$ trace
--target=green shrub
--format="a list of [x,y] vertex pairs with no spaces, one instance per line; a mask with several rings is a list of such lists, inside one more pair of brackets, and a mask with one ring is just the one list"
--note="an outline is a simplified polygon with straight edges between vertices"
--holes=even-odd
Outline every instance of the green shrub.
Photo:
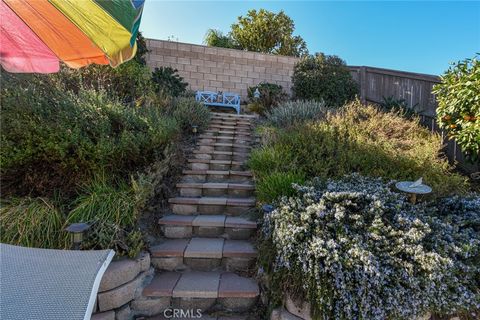
[[313,319],[415,319],[429,312],[445,315],[462,314],[474,317],[480,303],[480,295],[478,279],[480,272],[480,233],[478,227],[480,216],[480,195],[465,199],[459,198],[448,199],[446,204],[424,206],[410,204],[403,195],[391,191],[391,183],[385,184],[381,180],[352,175],[338,181],[330,180],[325,184],[321,183],[297,188],[298,195],[290,198],[284,197],[273,212],[265,217],[264,229],[266,238],[274,247],[275,254],[270,261],[270,270],[275,270],[276,275],[271,277],[272,281],[284,281],[273,285],[277,288],[287,288],[289,293],[311,303]]
[[336,56],[330,56],[322,53],[318,53],[314,56],[310,55],[300,60],[294,67],[294,72],[292,78],[293,85],[292,89],[295,99],[324,101],[328,107],[338,107],[353,99],[358,92],[357,85],[351,76],[348,68],[343,60]]
[[83,249],[114,248],[119,255],[126,254],[130,256],[134,256],[139,253],[137,249],[143,246],[137,242],[143,240],[136,235],[137,230],[135,229],[140,212],[141,206],[144,202],[144,197],[141,190],[136,183],[133,187],[121,181],[115,183],[109,180],[104,176],[98,176],[89,184],[84,187],[81,194],[77,197],[67,218],[67,224],[79,222],[84,222],[93,224],[86,240],[82,245]]
[[176,97],[186,92],[186,90],[188,83],[184,82],[183,78],[178,75],[178,70],[170,67],[160,67],[155,69],[152,74],[152,80],[155,85],[155,88],[157,92],[165,93],[172,96]]
[[174,99],[173,99],[172,103],[167,106],[166,111],[167,114],[173,117],[186,132],[191,132],[192,125],[198,126],[199,130],[206,129],[210,120],[211,115],[209,109],[202,104],[198,102],[196,102],[194,98],[184,97],[179,97]]
[[[247,91],[249,101],[251,102],[250,106],[250,110],[262,115],[267,112],[276,107],[288,98],[288,96],[283,90],[282,86],[276,84],[264,82],[255,86],[249,87]],[[255,98],[253,93],[258,89],[260,96],[259,98]]]
[[480,161],[480,60],[476,57],[472,59],[468,59],[453,64],[441,77],[442,83],[434,86],[433,92],[436,96],[438,102],[437,115],[437,119],[441,127],[447,131],[449,136],[456,141],[471,162],[476,162]]
[[[72,91],[76,93],[80,90],[87,89],[87,90],[104,91],[111,99],[119,101],[126,104],[138,106],[150,101],[154,98],[155,86],[152,80],[152,74],[150,70],[146,65],[145,56],[148,51],[145,40],[139,32],[137,35],[137,53],[133,59],[115,68],[109,66],[91,65],[77,70],[64,67],[62,67],[59,73],[39,76],[45,81],[51,82],[51,86],[60,88],[65,91]],[[6,74],[2,74],[2,77],[9,76]],[[30,75],[25,78],[31,78]]]
[[277,199],[282,196],[290,196],[294,194],[294,190],[292,186],[293,183],[303,183],[305,179],[303,174],[299,174],[292,172],[274,172],[267,176],[256,185],[257,200],[265,203],[269,203]]
[[69,245],[68,238],[66,233],[63,229],[65,218],[61,212],[54,203],[44,198],[14,198],[2,204],[0,208],[0,241],[3,243],[30,247],[62,249]]
[[36,76],[46,82],[50,82],[51,85],[65,91],[72,91],[77,93],[81,90],[87,90],[104,91],[110,99],[117,100],[125,104],[138,106],[153,98],[155,91],[155,87],[152,81],[152,73],[148,67],[139,63],[133,59],[115,68],[108,66],[104,66],[92,65],[78,70],[66,68],[62,68],[58,74]]
[[325,115],[328,110],[323,102],[318,102],[311,100],[313,101],[294,101],[283,103],[278,107],[266,113],[266,122],[271,125],[278,127],[286,127],[308,121],[313,121],[318,119]]
[[96,173],[105,170],[113,174],[123,174],[142,166],[154,159],[178,132],[178,126],[174,119],[165,116],[161,108],[147,107],[131,108],[111,99],[102,92],[81,89],[76,93],[55,85],[50,79],[42,76],[13,77],[7,81],[2,81],[1,134],[2,147],[0,153],[2,188],[3,193],[21,195],[29,194],[38,195],[50,195],[56,189],[61,189],[65,193],[72,193],[78,184],[86,181]]
[[432,186],[436,197],[465,191],[467,187],[466,178],[453,172],[447,160],[438,156],[442,146],[441,138],[437,134],[433,134],[419,124],[417,119],[409,121],[396,112],[384,112],[372,106],[363,106],[357,101],[338,111],[331,111],[321,120],[284,129],[272,127],[268,130],[264,129],[262,134],[267,137],[263,146],[251,153],[249,164],[259,183],[272,172],[288,172],[293,171],[304,174],[307,179],[314,177],[328,178],[341,176],[354,172],[369,176],[400,180],[413,180],[423,177],[426,184]]

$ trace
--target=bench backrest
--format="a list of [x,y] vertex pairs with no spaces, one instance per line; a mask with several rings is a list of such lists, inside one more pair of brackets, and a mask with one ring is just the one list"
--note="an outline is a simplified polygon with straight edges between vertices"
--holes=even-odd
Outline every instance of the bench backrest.
[[198,102],[207,103],[213,103],[217,101],[217,94],[216,92],[204,91],[197,91],[196,94],[196,99]]
[[236,106],[240,104],[240,97],[238,94],[230,93],[223,93],[223,104],[228,105],[232,105]]

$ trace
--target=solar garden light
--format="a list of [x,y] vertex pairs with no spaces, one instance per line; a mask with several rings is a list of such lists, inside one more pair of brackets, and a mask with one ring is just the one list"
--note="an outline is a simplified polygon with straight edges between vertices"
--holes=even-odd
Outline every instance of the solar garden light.
[[68,226],[65,230],[71,234],[72,240],[72,249],[75,250],[80,250],[81,243],[83,242],[85,232],[90,228],[90,225],[86,223],[80,222],[82,223],[73,223]]
[[198,126],[196,125],[192,125],[191,128],[192,128],[192,132],[194,136],[194,143],[196,144],[198,130]]
[[401,191],[407,193],[409,200],[412,204],[415,204],[417,200],[417,195],[421,195],[428,194],[432,192],[432,188],[424,184],[423,183],[423,178],[421,178],[413,182],[411,181],[402,181],[395,184],[396,188]]

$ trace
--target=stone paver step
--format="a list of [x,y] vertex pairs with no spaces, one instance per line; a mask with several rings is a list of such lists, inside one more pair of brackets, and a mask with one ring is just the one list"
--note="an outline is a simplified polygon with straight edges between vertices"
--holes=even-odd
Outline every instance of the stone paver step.
[[243,170],[246,164],[246,161],[223,160],[207,159],[188,159],[189,166],[191,170],[221,170],[219,171],[228,170]]
[[199,205],[210,205],[233,206],[239,206],[250,207],[254,206],[256,202],[255,198],[239,198],[217,197],[203,197],[199,198],[189,197],[176,197],[168,199],[169,203],[174,204]]
[[214,164],[233,165],[231,164],[238,165],[243,165],[247,162],[243,161],[224,160],[204,159],[188,159],[187,161],[190,163],[199,163],[210,164]]
[[236,117],[226,116],[216,115],[212,115],[211,118],[211,120],[216,120],[218,119],[230,121],[243,121],[254,122],[258,117],[251,118],[247,117]]
[[242,119],[229,119],[213,118],[210,122],[210,124],[217,124],[234,125],[238,125],[253,126],[253,122],[248,120]]
[[183,170],[183,174],[204,175],[210,175],[208,174],[215,175],[236,175],[243,176],[252,177],[253,175],[251,171],[240,171],[228,170],[224,171],[208,170]]
[[252,229],[257,229],[257,223],[242,217],[235,217],[223,215],[168,215],[159,219],[159,224],[162,225],[185,226],[213,227],[225,227],[229,228]]
[[227,130],[221,130],[207,129],[203,132],[208,133],[209,133],[217,135],[226,135],[245,136],[251,136],[252,134],[251,132],[247,131],[242,131],[244,130],[239,131]]
[[235,240],[247,240],[253,235],[257,227],[257,222],[241,217],[226,216],[221,214],[215,215],[178,215],[174,214],[165,216],[158,220],[165,237],[172,239],[198,237],[218,237]]
[[249,131],[251,130],[251,128],[247,126],[233,125],[227,125],[217,124],[213,123],[208,126],[208,129],[227,129],[225,130]]
[[239,156],[248,156],[249,154],[249,152],[245,152],[227,151],[222,151],[216,150],[212,151],[194,150],[193,149],[193,153],[196,154],[201,154],[220,155]]
[[210,238],[197,237],[189,239],[169,239],[158,245],[150,248],[152,258],[174,257],[195,258],[220,259],[226,257],[232,257],[253,258],[257,256],[257,252],[252,243],[246,240],[226,240],[222,238]]
[[251,149],[252,147],[248,145],[239,144],[231,143],[210,142],[201,142],[201,141],[196,145],[200,146],[204,146],[223,147],[229,147],[243,149]]
[[253,140],[248,136],[240,137],[242,136],[229,136],[213,135],[209,135],[203,134],[198,137],[201,141],[202,139],[215,140],[230,140],[234,141],[233,144],[236,141],[252,142]]
[[210,126],[204,131],[207,132],[222,134],[231,134],[246,135],[250,134],[251,136],[252,131],[251,129],[246,127],[230,126],[226,126],[212,125],[214,126]]
[[143,295],[147,297],[162,297],[185,298],[255,298],[259,296],[259,288],[254,279],[242,277],[230,272],[217,272],[213,271],[209,272],[193,271],[183,273],[177,272],[164,272],[157,274],[149,285],[144,288]]
[[185,182],[183,183],[179,183],[175,186],[178,188],[188,188],[211,189],[220,189],[243,190],[255,190],[255,186],[253,184],[249,184],[245,183],[246,184],[238,183],[213,183],[209,182],[203,183],[189,182]]
[[[224,182],[233,183],[253,183],[253,176],[250,171],[238,170],[206,170],[195,169],[193,170],[183,170],[183,175],[182,182],[211,182],[226,183]],[[243,169],[233,166],[232,166],[232,169]]]
[[247,139],[237,139],[239,138],[231,139],[227,139],[216,137],[212,137],[210,138],[202,138],[197,142],[197,146],[202,145],[213,145],[217,143],[223,143],[230,144],[229,148],[230,147],[241,146],[248,146],[254,143],[251,140]]
[[225,118],[239,118],[252,119],[256,119],[259,117],[255,115],[240,114],[242,115],[234,114],[224,113],[212,112],[212,118],[216,117]]

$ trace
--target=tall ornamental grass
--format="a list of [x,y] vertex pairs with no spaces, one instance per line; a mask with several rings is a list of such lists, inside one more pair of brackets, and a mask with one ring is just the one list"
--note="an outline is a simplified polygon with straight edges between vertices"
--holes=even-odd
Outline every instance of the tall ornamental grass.
[[15,198],[3,203],[0,207],[0,242],[29,247],[48,248],[64,248],[68,242],[67,234],[63,230],[65,219],[60,209],[53,202],[43,198]]

